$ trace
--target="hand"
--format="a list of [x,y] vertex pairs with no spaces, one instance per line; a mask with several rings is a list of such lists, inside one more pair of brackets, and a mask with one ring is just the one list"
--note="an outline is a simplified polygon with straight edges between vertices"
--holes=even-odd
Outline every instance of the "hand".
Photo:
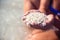
[[48,19],[46,21],[47,24],[52,23],[54,20],[54,15],[53,14],[49,14],[47,17]]
[[[25,20],[23,20],[27,24],[30,26],[35,28],[40,28],[40,29],[45,28],[43,25],[45,25],[45,26],[49,24],[50,25],[52,24],[54,17],[53,14],[49,14],[49,15],[47,15],[47,19],[46,19],[45,24],[40,25],[40,24],[35,23],[35,21],[32,23],[29,24],[30,21],[28,21],[26,20],[26,15],[29,15],[27,13],[23,19]],[[36,10],[30,11],[30,12],[34,13],[34,12],[36,12]],[[45,18],[40,19],[41,20]],[[38,15],[37,16],[38,16]],[[40,17],[40,16],[39,16]],[[44,23],[44,22],[43,23]],[[45,24],[46,24],[46,25]]]

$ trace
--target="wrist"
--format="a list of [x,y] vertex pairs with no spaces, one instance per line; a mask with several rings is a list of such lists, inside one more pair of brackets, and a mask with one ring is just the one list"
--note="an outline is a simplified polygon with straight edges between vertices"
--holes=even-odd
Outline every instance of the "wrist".
[[46,13],[46,8],[39,8],[40,13],[41,12]]

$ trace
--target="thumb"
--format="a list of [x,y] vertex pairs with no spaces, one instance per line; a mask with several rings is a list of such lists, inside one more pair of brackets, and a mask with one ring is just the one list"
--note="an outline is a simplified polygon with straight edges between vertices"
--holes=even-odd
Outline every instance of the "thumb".
[[52,22],[54,18],[53,14],[49,14],[47,17],[46,23],[51,23]]

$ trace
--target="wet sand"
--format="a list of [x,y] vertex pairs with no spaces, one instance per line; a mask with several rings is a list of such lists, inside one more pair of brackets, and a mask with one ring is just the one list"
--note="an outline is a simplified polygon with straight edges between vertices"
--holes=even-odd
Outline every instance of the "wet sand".
[[25,1],[21,0],[0,0],[0,40],[24,40],[24,39],[29,32],[28,30],[30,30],[26,27],[25,26],[23,22],[22,22],[21,18],[23,14],[23,2]]

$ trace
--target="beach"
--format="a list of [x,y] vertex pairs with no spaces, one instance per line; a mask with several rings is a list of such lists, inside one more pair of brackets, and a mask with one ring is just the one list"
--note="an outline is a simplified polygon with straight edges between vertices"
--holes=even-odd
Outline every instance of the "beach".
[[23,11],[23,6],[24,0],[0,0],[0,40],[24,40],[24,39],[29,32],[28,33],[28,28],[26,27],[25,26],[21,19],[21,17],[22,17],[24,12]]

